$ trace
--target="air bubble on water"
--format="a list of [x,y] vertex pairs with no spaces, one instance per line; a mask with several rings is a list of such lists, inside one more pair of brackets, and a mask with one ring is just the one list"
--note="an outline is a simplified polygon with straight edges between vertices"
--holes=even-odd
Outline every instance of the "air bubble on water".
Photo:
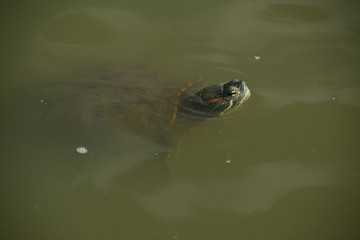
[[156,152],[153,154],[156,156],[160,155]]
[[230,164],[231,162],[230,158],[229,160],[228,158],[226,161],[227,164]]
[[334,96],[333,96],[330,98],[332,101],[336,101],[338,99]]
[[82,146],[81,146],[77,148],[76,147],[76,151],[80,154],[87,154],[88,153],[88,149],[86,147]]

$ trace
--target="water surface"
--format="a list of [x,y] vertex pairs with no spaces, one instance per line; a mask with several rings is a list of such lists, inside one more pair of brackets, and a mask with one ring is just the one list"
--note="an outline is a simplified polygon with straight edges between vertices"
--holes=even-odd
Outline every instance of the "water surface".
[[[1,239],[354,239],[359,238],[360,162],[360,90],[358,64],[359,54],[359,7],[355,1],[216,1],[182,1],[174,2],[158,1],[69,1],[55,2],[29,1],[21,3],[5,2],[1,4],[1,107]],[[252,92],[251,98],[240,110],[230,115],[204,122],[183,134],[169,170],[165,160],[156,154],[168,151],[160,145],[148,144],[138,135],[120,135],[125,139],[131,139],[133,146],[125,146],[111,127],[78,129],[87,124],[86,119],[72,124],[68,115],[45,106],[46,100],[20,93],[37,86],[75,78],[99,67],[119,65],[148,65],[179,76],[201,77],[206,84],[214,84],[236,78],[246,80]],[[82,155],[75,151],[78,146],[86,146],[90,153]],[[62,101],[71,103],[71,98],[59,96]],[[44,118],[44,112],[51,113],[54,118]]]

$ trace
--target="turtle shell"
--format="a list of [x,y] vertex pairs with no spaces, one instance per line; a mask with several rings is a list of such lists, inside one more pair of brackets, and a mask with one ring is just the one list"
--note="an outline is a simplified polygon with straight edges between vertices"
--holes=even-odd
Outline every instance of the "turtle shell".
[[45,118],[59,120],[71,125],[78,124],[86,131],[95,127],[96,128],[101,125],[105,125],[110,128],[115,132],[121,133],[127,131],[138,135],[151,142],[157,141],[161,139],[168,138],[177,115],[180,93],[186,91],[191,91],[190,86],[198,79],[181,77],[168,73],[159,71],[148,66],[135,66],[131,67],[103,68],[95,71],[91,70],[84,74],[78,74],[66,80],[44,85],[38,88],[40,92],[37,97],[46,103],[43,110],[46,115]]

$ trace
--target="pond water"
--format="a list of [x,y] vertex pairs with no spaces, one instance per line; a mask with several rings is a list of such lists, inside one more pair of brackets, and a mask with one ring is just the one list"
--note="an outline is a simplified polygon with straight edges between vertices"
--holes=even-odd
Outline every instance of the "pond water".
[[[126,1],[33,1],[4,1],[0,3],[2,37],[0,41],[1,115],[1,205],[1,239],[244,239],[359,239],[360,195],[360,74],[358,68],[360,53],[359,4],[354,1],[282,1],[266,0]],[[22,94],[23,90],[70,79],[101,66],[114,66],[118,64],[133,66],[146,65],[180,76],[200,77],[208,86],[236,78],[245,80],[252,92],[251,98],[237,112],[203,122],[183,134],[170,164],[156,154],[164,148],[155,144],[146,145],[140,135],[121,136],[135,144],[126,147],[109,128],[78,130],[87,123],[86,116],[73,124],[65,109],[48,108],[46,100],[34,94]],[[59,95],[59,99],[71,106],[71,97]],[[44,110],[53,114],[54,118],[44,118]]]

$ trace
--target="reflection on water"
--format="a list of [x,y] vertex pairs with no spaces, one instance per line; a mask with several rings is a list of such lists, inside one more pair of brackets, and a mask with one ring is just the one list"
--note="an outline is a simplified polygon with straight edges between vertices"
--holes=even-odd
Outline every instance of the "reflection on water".
[[301,165],[298,161],[292,160],[286,160],[279,162],[264,164],[258,166],[250,167],[240,173],[237,178],[210,180],[203,182],[186,180],[177,182],[168,186],[161,188],[149,196],[141,197],[144,206],[150,213],[165,218],[193,217],[199,214],[202,208],[213,209],[222,209],[226,211],[235,212],[248,215],[260,211],[270,210],[272,206],[289,193],[297,189],[337,185],[340,180],[335,174],[336,166],[328,166],[327,169],[317,170]]
[[140,34],[139,29],[135,32],[131,29],[138,28],[142,28],[142,34],[146,34],[146,22],[138,15],[124,11],[112,9],[76,6],[60,13],[51,19],[49,23],[45,27],[43,34],[44,40],[50,43],[66,44],[87,45],[108,45],[115,41],[127,39],[133,39],[135,34]]
[[262,14],[266,20],[275,21],[285,21],[286,19],[290,20],[301,21],[309,21],[314,22],[328,20],[329,16],[326,12],[318,8],[304,5],[292,4],[278,4],[270,3],[267,10],[262,11]]
[[315,84],[308,86],[298,87],[296,91],[290,92],[288,88],[281,87],[274,89],[269,88],[262,90],[261,88],[257,91],[264,99],[269,107],[277,108],[281,108],[286,106],[295,104],[299,102],[306,103],[319,103],[324,102],[335,101],[338,103],[360,107],[360,94],[359,96],[360,89],[356,88],[344,88],[334,89],[334,87],[320,87]]
[[[0,75],[1,81],[1,140],[2,224],[1,239],[270,239],[359,239],[358,221],[360,140],[359,136],[360,100],[359,75],[356,64],[359,57],[358,32],[359,21],[357,5],[350,1],[339,3],[322,0],[281,3],[270,0],[252,1],[200,1],[170,3],[163,1],[104,1],[75,5],[71,2],[22,4],[2,3],[2,51]],[[89,101],[81,102],[86,111],[68,112],[82,92],[71,95],[51,94],[56,104],[37,95],[37,83],[45,84],[76,79],[93,79],[98,66],[114,66],[119,64],[130,66],[147,65],[180,75],[198,76],[208,84],[223,82],[233,78],[245,79],[252,91],[252,97],[245,106],[233,114],[204,122],[181,135],[169,172],[165,158],[169,146],[147,141],[140,135],[122,131],[102,122],[101,113],[93,111],[96,106],[114,101],[122,93],[99,94],[100,89],[94,88]],[[80,146],[88,148],[88,154],[78,154],[75,149]],[[25,95],[23,89],[36,89]],[[59,110],[56,103],[65,106]]]

